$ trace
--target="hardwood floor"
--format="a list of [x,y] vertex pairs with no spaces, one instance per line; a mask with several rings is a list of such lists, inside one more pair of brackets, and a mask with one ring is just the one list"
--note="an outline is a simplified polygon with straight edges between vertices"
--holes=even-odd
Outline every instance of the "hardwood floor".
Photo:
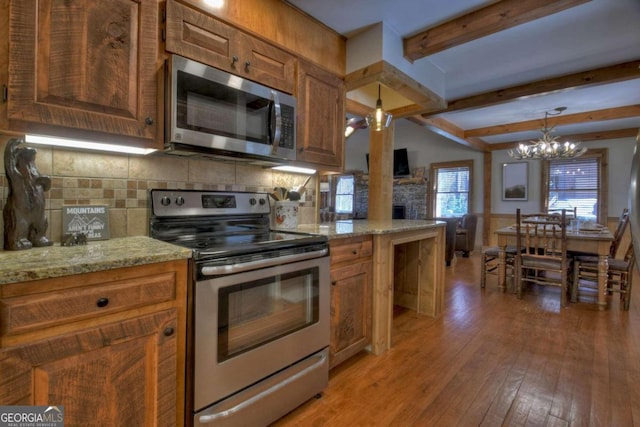
[[[321,397],[309,401],[273,425],[280,426],[640,426],[640,296],[634,295],[629,312],[620,310],[618,294],[611,296],[609,310],[598,312],[594,305],[580,303],[561,309],[558,288],[530,289],[520,301],[515,295],[498,291],[495,277],[489,277],[484,291],[479,286],[480,256],[477,252],[469,258],[458,257],[455,265],[446,269],[446,309],[442,316],[435,319],[419,316],[409,310],[394,316],[393,349],[378,357],[364,352],[331,371],[329,385]],[[634,282],[639,283],[637,273]]]

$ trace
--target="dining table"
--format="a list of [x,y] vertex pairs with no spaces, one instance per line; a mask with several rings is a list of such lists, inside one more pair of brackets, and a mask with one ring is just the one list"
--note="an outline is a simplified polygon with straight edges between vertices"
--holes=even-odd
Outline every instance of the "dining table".
[[[576,253],[598,255],[598,285],[597,304],[599,310],[604,310],[607,306],[606,290],[608,273],[608,261],[610,246],[613,239],[613,235],[607,227],[599,226],[600,227],[580,228],[566,231],[567,245],[567,251]],[[505,227],[495,231],[497,237],[499,250],[498,267],[498,271],[499,285],[502,289],[506,289],[506,255],[505,248],[509,245],[516,246],[516,225]]]

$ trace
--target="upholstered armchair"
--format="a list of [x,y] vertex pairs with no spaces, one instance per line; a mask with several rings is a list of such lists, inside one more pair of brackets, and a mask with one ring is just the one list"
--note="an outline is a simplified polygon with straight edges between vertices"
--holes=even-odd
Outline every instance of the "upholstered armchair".
[[463,257],[469,257],[469,253],[474,250],[477,224],[477,215],[473,214],[464,214],[462,217],[456,230],[455,243],[455,251],[463,251]]

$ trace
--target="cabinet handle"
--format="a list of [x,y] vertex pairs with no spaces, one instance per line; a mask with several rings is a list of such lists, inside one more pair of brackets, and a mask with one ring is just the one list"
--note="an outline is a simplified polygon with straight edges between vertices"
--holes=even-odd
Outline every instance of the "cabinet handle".
[[109,299],[105,297],[104,297],[97,299],[96,305],[101,308],[106,307],[109,303]]
[[331,281],[331,285],[334,286],[338,285],[337,284],[337,281]]
[[147,117],[145,120],[145,124],[148,125],[153,125],[154,123],[154,119],[150,117]]
[[358,251],[357,250],[353,250],[352,253],[353,255],[357,255],[358,253]]
[[235,68],[236,61],[237,63],[239,59],[238,56],[234,55],[232,58],[231,67],[233,67]]
[[250,65],[251,65],[250,61],[247,60],[245,63],[245,71],[248,72],[249,72]]
[[166,337],[173,335],[175,331],[174,327],[168,326],[170,327],[166,327],[163,332]]

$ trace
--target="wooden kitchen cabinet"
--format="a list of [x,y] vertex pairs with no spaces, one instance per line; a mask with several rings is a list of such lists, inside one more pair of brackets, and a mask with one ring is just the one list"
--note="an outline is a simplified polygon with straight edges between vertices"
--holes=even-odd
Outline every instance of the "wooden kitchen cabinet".
[[95,0],[3,0],[2,14],[8,14],[9,42],[0,44],[0,57],[8,59],[8,72],[0,72],[0,78],[7,76],[0,84],[6,87],[6,114],[0,121],[2,128],[24,132],[63,136],[85,137],[98,140],[121,141],[130,145],[160,148],[162,132],[162,104],[159,100],[158,93],[162,64],[159,58],[160,31],[159,20],[159,0],[112,0],[107,2]]
[[332,170],[340,171],[343,167],[344,161],[345,96],[344,83],[343,79],[307,61],[299,60],[297,99],[297,145],[298,151],[297,160],[327,167]]
[[285,92],[294,94],[297,99],[297,162],[325,170],[341,171],[344,160],[345,90],[342,78],[302,58],[261,40],[198,9],[173,0],[168,0],[166,8],[166,51],[192,59]]
[[330,368],[334,367],[366,348],[371,343],[372,311],[372,240],[370,236],[334,240],[330,241],[331,265],[331,306],[330,323],[331,327],[330,354]]
[[0,405],[64,405],[65,425],[122,425],[171,426],[184,424],[184,367],[187,260],[182,260],[6,285],[0,286],[0,372]]
[[168,0],[166,14],[166,52],[174,53],[220,69],[278,90],[292,94],[295,88],[296,57],[273,45],[265,42],[198,10],[172,0]]

